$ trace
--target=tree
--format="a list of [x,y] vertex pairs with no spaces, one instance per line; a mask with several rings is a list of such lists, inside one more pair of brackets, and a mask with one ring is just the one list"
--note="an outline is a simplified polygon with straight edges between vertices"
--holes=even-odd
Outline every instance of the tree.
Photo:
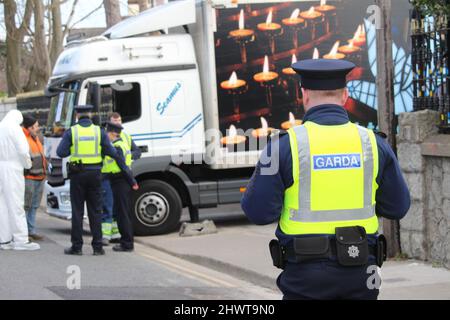
[[59,55],[63,49],[63,40],[74,25],[82,21],[100,8],[98,7],[76,22],[72,23],[76,6],[80,0],[71,0],[72,4],[71,10],[65,24],[62,23],[61,6],[70,0],[24,0],[20,1],[8,0],[0,0],[4,7],[4,17],[6,32],[6,46],[7,50],[6,75],[9,96],[14,96],[21,92],[35,90],[44,88]]
[[[52,33],[50,34],[51,38],[49,39],[50,45],[50,50],[49,54],[50,56],[51,64],[54,65],[59,54],[63,48],[63,40],[65,35],[63,31],[62,21],[61,17],[61,13],[60,0],[51,0],[51,10],[50,8],[51,15],[48,15],[52,18],[49,19],[51,26]],[[68,29],[66,24],[66,29]],[[73,13],[70,14],[73,16]]]
[[6,29],[6,41],[7,59],[6,64],[8,91],[8,96],[13,96],[22,91],[22,87],[20,79],[20,71],[22,52],[22,47],[26,33],[27,34],[33,10],[33,0],[27,0],[25,6],[25,11],[18,27],[16,24],[16,17],[19,16],[16,1],[12,0],[3,0],[2,2],[4,6],[4,17]]
[[139,8],[139,12],[142,12],[148,9],[149,7],[149,5],[148,0],[138,0],[137,3],[138,1]]
[[[39,90],[44,88],[59,55],[63,49],[63,41],[73,27],[104,6],[108,27],[121,21],[119,0],[103,0],[99,6],[77,21],[73,22],[75,9],[80,0],[0,0],[4,8],[4,22],[6,30],[6,46],[7,50],[6,67],[6,77],[9,96],[14,96],[23,91]],[[71,3],[71,10],[66,22],[62,22],[61,5]]]
[[44,21],[44,6],[42,0],[33,0],[34,12],[34,26],[33,49],[33,53],[34,61],[39,61],[39,63],[34,64],[31,73],[36,73],[29,76],[34,78],[34,82],[30,84],[35,86],[37,88],[43,88],[46,84],[49,77],[51,73],[51,64],[49,52],[47,45],[46,38],[46,33]]
[[119,0],[103,0],[104,10],[105,8],[105,13],[107,28],[109,28],[114,25],[121,21],[120,7]]
[[[44,88],[47,83],[48,79],[59,55],[63,49],[63,40],[70,30],[69,26],[73,18],[75,10],[78,0],[73,0],[71,11],[64,27],[62,23],[61,10],[61,5],[68,0],[51,0],[48,6],[44,6],[42,0],[33,0],[34,8],[34,33],[31,34],[32,42],[32,53],[33,61],[39,61],[39,64],[32,64],[27,82],[24,88],[26,92]],[[45,25],[45,17],[46,13],[48,18],[48,26]],[[46,36],[48,33],[48,40]]]
[[450,7],[447,0],[412,0],[411,2],[413,6],[418,8],[423,14],[428,15],[439,15],[443,14],[447,15],[450,14]]

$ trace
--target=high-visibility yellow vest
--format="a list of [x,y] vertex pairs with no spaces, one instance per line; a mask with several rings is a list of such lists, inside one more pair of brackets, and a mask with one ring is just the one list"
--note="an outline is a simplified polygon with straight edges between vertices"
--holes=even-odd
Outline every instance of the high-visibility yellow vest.
[[292,155],[293,173],[294,184],[285,191],[283,208],[279,223],[281,230],[286,234],[292,235],[313,234],[335,234],[335,227],[360,226],[365,227],[367,234],[375,234],[378,229],[378,221],[375,211],[375,196],[378,186],[376,179],[378,172],[378,151],[375,135],[372,131],[349,122],[342,125],[329,126],[319,125],[312,122],[307,122],[303,125],[294,127],[288,130]]
[[128,144],[130,151],[131,149],[132,143],[132,139],[130,135],[126,133],[122,130],[120,136],[121,139]]
[[[122,171],[115,160],[112,158],[108,156],[106,156],[104,160],[103,166],[101,172],[104,173],[119,173]],[[120,147],[125,157],[125,164],[129,167],[131,167],[132,160],[131,157],[131,151],[127,143],[122,140],[123,139],[119,139],[113,142],[113,146],[118,147]]]
[[92,124],[88,127],[84,127],[78,124],[71,127],[72,141],[70,162],[75,162],[80,161],[84,164],[97,164],[102,163],[101,146],[101,131],[99,126]]
[[[132,144],[132,140],[131,135],[130,135],[123,131],[121,131],[120,138],[126,143],[127,143],[130,151],[131,153]],[[131,162],[132,164],[134,160],[131,157]]]

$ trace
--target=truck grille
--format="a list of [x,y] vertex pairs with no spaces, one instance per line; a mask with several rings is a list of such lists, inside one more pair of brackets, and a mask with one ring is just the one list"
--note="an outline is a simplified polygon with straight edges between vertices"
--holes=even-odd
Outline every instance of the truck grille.
[[58,158],[51,158],[49,164],[49,169],[47,175],[48,184],[54,187],[64,185],[64,181],[62,169],[62,159]]

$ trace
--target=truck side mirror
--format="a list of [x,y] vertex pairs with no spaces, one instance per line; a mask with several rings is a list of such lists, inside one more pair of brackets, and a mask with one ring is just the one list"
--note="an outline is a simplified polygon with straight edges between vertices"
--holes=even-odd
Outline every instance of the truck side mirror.
[[48,86],[46,86],[44,90],[44,96],[48,98],[52,98],[52,97],[57,95],[61,92],[59,91],[50,89],[52,88]]
[[133,85],[130,83],[125,83],[121,80],[117,80],[116,83],[112,84],[111,83],[111,87],[114,91],[123,92],[127,92],[133,89]]
[[[88,85],[88,100],[93,106],[94,114],[98,114],[100,110],[101,102],[101,86],[96,82],[89,82]],[[100,120],[99,116],[93,116],[93,120],[92,118],[93,123],[98,125],[100,121]]]
[[95,111],[99,110],[101,104],[101,100],[100,85],[96,82],[89,82],[88,87],[88,100],[93,106]]

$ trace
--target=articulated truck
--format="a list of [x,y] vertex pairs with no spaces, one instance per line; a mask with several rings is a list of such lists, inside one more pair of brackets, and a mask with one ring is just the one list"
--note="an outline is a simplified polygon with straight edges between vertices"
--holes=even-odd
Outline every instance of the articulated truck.
[[75,123],[74,105],[93,104],[93,121],[102,126],[111,112],[120,112],[125,129],[142,152],[142,157],[133,163],[132,171],[141,188],[133,193],[131,215],[136,235],[152,235],[170,232],[178,226],[183,208],[189,208],[191,220],[198,220],[198,209],[239,202],[243,192],[271,132],[299,124],[304,114],[301,93],[297,77],[291,68],[292,61],[326,55],[331,58],[345,58],[359,65],[349,77],[352,97],[346,105],[351,120],[367,126],[376,126],[376,113],[372,51],[375,29],[365,17],[370,1],[345,0],[339,1],[303,1],[211,0],[205,1],[179,0],[155,7],[122,21],[97,37],[68,43],[58,59],[45,92],[52,99],[45,137],[45,149],[49,162],[48,178],[45,188],[48,214],[69,220],[71,216],[69,178],[67,172],[67,159],[58,158],[56,150],[63,133]]

